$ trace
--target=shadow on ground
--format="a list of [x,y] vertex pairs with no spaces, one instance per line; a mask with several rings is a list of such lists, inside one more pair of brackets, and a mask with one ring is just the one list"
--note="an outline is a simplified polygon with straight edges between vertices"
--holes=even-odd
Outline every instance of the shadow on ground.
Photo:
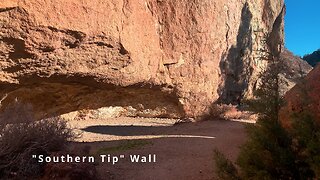
[[[206,136],[215,132],[219,131],[221,130],[213,127],[212,126],[210,130],[206,126],[202,126],[207,123],[203,122],[205,123],[185,123],[169,126],[145,126],[133,125],[129,126],[115,125],[99,125],[89,126],[82,129],[81,128],[82,131],[87,132],[107,135],[124,136],[137,136],[160,135],[192,135],[190,134],[197,136]],[[220,122],[223,123],[227,123],[225,122]]]
[[150,135],[171,135],[176,133],[174,132],[167,132],[173,129],[173,130],[176,129],[172,126],[161,127],[159,126],[111,126],[104,125],[100,126],[90,126],[83,129],[80,129],[86,132],[96,133],[103,134],[111,135],[124,136],[131,136]]
[[[89,126],[81,130],[87,132],[101,134],[123,136],[129,136],[133,138],[133,136],[164,135],[171,135],[178,134],[215,137],[214,139],[200,138],[192,138],[188,137],[180,138],[173,137],[171,138],[163,137],[155,139],[124,140],[89,142],[85,143],[81,142],[77,142],[72,143],[75,149],[81,149],[81,147],[90,146],[92,153],[97,154],[105,153],[118,154],[122,154],[128,157],[131,155],[141,155],[156,154],[157,158],[157,163],[132,163],[127,159],[122,160],[114,166],[107,163],[99,163],[97,167],[98,171],[102,177],[109,177],[109,179],[125,180],[126,179],[152,179],[156,180],[165,179],[171,180],[176,179],[188,179],[207,180],[214,179],[215,174],[214,171],[213,150],[217,149],[224,153],[227,157],[233,161],[235,160],[239,151],[238,147],[243,144],[246,140],[245,128],[243,123],[227,121],[207,121],[198,123],[187,123],[171,126],[114,126],[102,125]],[[111,152],[109,150],[117,150]]]

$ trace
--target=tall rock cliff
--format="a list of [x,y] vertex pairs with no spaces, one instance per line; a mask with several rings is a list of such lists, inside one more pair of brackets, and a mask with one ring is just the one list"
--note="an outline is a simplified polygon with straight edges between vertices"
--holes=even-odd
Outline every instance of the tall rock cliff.
[[129,107],[143,112],[150,111],[152,116],[177,117],[196,117],[204,113],[211,104],[217,101],[229,103],[240,101],[243,97],[251,95],[257,81],[257,74],[263,70],[266,64],[265,60],[260,58],[265,50],[278,53],[283,40],[283,27],[284,5],[283,0],[161,0],[89,0],[27,0],[1,0],[0,5],[0,73],[1,99],[2,108],[16,99],[32,104],[40,118],[50,114],[61,114],[73,111],[113,106]]

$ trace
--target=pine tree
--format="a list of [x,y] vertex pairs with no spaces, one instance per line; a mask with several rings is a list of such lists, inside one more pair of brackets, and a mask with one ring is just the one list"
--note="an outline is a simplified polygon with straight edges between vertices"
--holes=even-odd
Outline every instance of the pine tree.
[[294,154],[291,149],[291,140],[285,129],[281,125],[279,114],[280,109],[283,103],[283,99],[280,95],[280,86],[282,82],[279,75],[281,71],[281,61],[272,61],[268,67],[265,73],[260,75],[261,77],[261,84],[259,89],[255,93],[255,99],[249,100],[247,102],[251,111],[260,114],[256,124],[247,126],[247,132],[250,139],[242,146],[237,162],[243,179],[282,179],[286,177],[295,177],[297,170],[294,161]]

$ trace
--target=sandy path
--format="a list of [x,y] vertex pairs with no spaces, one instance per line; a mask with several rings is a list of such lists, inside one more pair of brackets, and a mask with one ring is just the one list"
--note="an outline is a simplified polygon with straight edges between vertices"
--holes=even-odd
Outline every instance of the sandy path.
[[97,149],[116,146],[124,140],[133,139],[146,139],[152,143],[137,149],[128,150],[123,152],[115,152],[111,155],[124,155],[128,157],[133,154],[141,155],[156,154],[157,158],[157,163],[130,163],[129,158],[121,161],[115,165],[104,163],[100,163],[97,167],[103,179],[133,179],[142,180],[146,179],[155,180],[170,179],[174,180],[179,179],[200,179],[198,180],[214,179],[214,171],[213,150],[216,148],[225,153],[230,159],[234,160],[238,153],[240,145],[244,142],[246,137],[243,123],[239,122],[223,121],[210,121],[195,123],[186,123],[174,125],[175,120],[165,119],[125,118],[119,118],[100,121],[95,120],[89,121],[75,121],[70,123],[73,127],[77,127],[83,131],[83,137],[78,141],[84,141],[87,143],[79,143],[75,146],[91,145],[91,151],[95,153]]

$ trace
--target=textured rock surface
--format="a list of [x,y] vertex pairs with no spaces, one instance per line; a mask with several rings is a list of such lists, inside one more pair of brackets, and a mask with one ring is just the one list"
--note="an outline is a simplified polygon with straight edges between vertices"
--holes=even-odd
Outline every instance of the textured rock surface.
[[282,87],[280,88],[281,92],[282,96],[283,95],[288,91],[293,88],[296,84],[312,70],[312,66],[311,66],[305,61],[299,57],[294,55],[289,50],[285,49],[281,52],[280,58],[281,56],[280,60],[282,61],[282,72],[280,75],[285,83],[281,83]]
[[282,120],[285,126],[290,126],[289,120],[291,115],[294,113],[298,113],[304,110],[308,110],[309,111],[314,115],[316,120],[320,123],[320,88],[320,83],[319,79],[320,75],[320,66],[318,66],[310,72],[305,79],[299,83],[293,88],[285,95],[286,101],[286,105],[282,110],[280,114]]
[[[157,116],[182,116],[195,117],[201,115],[214,101],[231,102],[240,101],[242,97],[251,95],[257,80],[257,74],[264,69],[266,62],[260,59],[263,50],[279,51],[279,45],[283,40],[283,25],[284,5],[282,0],[231,0],[227,1],[219,0],[124,0],[120,1],[88,0],[53,1],[49,0],[1,0],[0,5],[0,81],[3,106],[16,98],[27,102],[31,102],[41,115],[55,113],[59,114],[87,108],[92,109],[109,106],[118,106],[151,109],[161,107]],[[271,34],[268,40],[272,44],[268,47],[264,38],[266,33]]]

